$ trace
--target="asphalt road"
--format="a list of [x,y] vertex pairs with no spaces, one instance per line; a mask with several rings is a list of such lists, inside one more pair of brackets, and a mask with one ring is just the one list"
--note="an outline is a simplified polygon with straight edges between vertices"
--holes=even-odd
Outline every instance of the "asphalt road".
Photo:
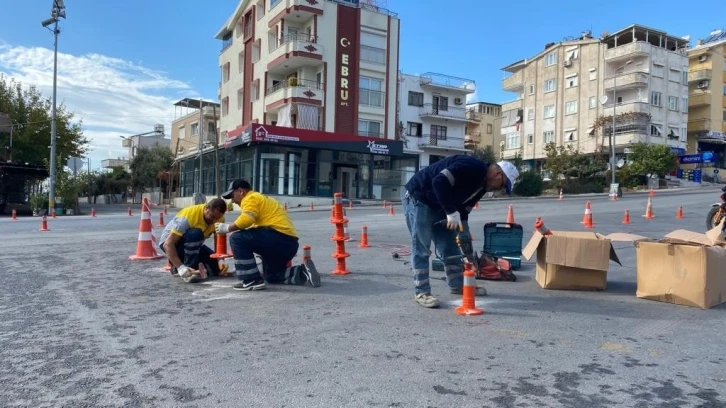
[[[611,263],[606,292],[543,291],[533,279],[533,264],[525,262],[516,282],[486,282],[489,296],[477,300],[485,315],[465,318],[452,311],[461,297],[446,294],[445,281],[433,280],[434,293],[445,303],[435,311],[414,304],[410,266],[391,257],[390,250],[409,241],[400,205],[394,216],[378,206],[348,210],[354,242],[348,244],[350,276],[330,277],[334,265],[329,211],[296,210],[291,214],[323,277],[322,288],[281,286],[254,293],[231,291],[232,278],[189,286],[159,270],[166,261],[130,261],[127,257],[135,252],[139,209],[134,207],[134,217],[104,212],[97,217],[62,217],[49,221],[50,232],[39,232],[39,218],[0,219],[2,280],[4,289],[0,295],[0,407],[101,407],[456,407],[726,407],[726,306],[703,310],[635,298],[635,250],[629,243],[614,243],[624,267]],[[597,233],[627,231],[657,238],[679,227],[702,232],[709,205],[719,199],[717,188],[658,194],[653,200],[655,220],[643,220],[647,197],[638,194],[613,203],[605,197],[591,199]],[[537,215],[553,230],[583,230],[584,198],[512,201],[516,220],[525,226],[525,245]],[[483,222],[505,220],[508,201],[485,202],[470,217],[477,247],[481,246]],[[361,224],[367,224],[372,248],[357,248]],[[632,225],[621,225],[624,209],[630,209]],[[677,205],[683,205],[686,219],[675,219]]]

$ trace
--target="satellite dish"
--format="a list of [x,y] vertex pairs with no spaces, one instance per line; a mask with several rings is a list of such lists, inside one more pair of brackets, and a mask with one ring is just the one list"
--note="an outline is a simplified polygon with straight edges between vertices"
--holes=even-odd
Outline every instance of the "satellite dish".
[[616,165],[618,168],[622,168],[625,164],[625,163],[624,159],[621,159],[617,161]]
[[600,102],[603,106],[608,100],[608,99],[607,95],[603,95],[600,99]]

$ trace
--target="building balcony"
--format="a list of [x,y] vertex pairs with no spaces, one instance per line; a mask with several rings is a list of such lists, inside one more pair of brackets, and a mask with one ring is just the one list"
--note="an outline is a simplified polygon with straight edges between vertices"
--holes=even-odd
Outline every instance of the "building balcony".
[[266,110],[271,110],[288,103],[299,102],[323,106],[324,102],[324,87],[322,83],[317,83],[317,81],[305,80],[291,78],[290,80],[283,80],[265,90],[265,102]]
[[277,46],[271,45],[268,58],[267,70],[268,74],[281,74],[293,72],[305,66],[316,66],[322,64],[323,46],[314,41],[313,37],[306,34],[292,34],[281,38],[280,42]]
[[106,160],[102,160],[102,167],[108,169],[110,169],[116,167],[125,167],[129,162],[128,160],[124,159],[104,159]]
[[480,112],[473,110],[467,110],[466,113],[466,119],[471,122],[477,123],[481,122],[483,116]]
[[465,145],[477,145],[481,143],[482,139],[481,133],[476,133],[472,134],[466,134],[464,140]]
[[425,134],[421,136],[418,144],[421,149],[431,148],[446,149],[464,149],[464,139],[437,135]]
[[445,90],[448,91],[455,90],[466,94],[470,94],[474,93],[476,89],[474,80],[459,78],[442,74],[430,73],[425,73],[420,76],[420,86],[425,88]]
[[605,61],[610,62],[625,60],[635,57],[649,56],[652,47],[649,43],[643,42],[635,42],[607,49],[604,54]]
[[690,93],[688,103],[690,108],[710,106],[711,105],[712,95],[710,92],[703,92],[699,93]]
[[688,72],[688,83],[706,80],[712,80],[712,69],[700,69],[698,70]]
[[274,27],[282,19],[287,17],[296,22],[304,22],[310,20],[316,15],[323,15],[324,5],[322,0],[315,1],[311,0],[269,0],[270,6],[268,13],[273,16],[268,23],[268,27]]
[[604,105],[603,110],[604,115],[608,116],[612,115],[613,108],[615,105],[615,111],[616,115],[633,112],[644,113],[650,113],[650,105],[648,102],[630,101],[615,104],[611,103]]
[[611,90],[614,88],[619,89],[623,89],[643,87],[648,87],[650,74],[643,72],[631,72],[629,73],[621,74],[615,77],[608,78],[604,80],[604,90]]
[[688,121],[687,125],[687,129],[688,133],[695,133],[700,132],[707,131],[711,130],[711,119],[702,118],[700,119],[693,119]]
[[505,78],[502,83],[502,90],[510,92],[522,92],[524,89],[524,70],[521,70]]
[[469,122],[470,120],[467,116],[467,110],[462,108],[457,108],[449,106],[445,106],[429,104],[425,104],[419,108],[419,116],[422,118],[434,118],[452,120],[464,122]]

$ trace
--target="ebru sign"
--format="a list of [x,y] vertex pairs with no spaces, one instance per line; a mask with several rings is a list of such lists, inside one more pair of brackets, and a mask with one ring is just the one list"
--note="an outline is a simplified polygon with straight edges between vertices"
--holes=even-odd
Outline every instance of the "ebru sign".
[[358,22],[359,9],[352,7],[338,7],[337,32],[338,39],[337,48],[336,91],[335,116],[335,129],[336,133],[357,134],[358,112],[358,99],[356,90],[359,82],[357,64],[359,56],[359,36],[360,30]]

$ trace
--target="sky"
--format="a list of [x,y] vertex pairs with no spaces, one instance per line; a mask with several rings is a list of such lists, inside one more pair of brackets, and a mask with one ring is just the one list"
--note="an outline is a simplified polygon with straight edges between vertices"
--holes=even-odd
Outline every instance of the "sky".
[[[220,75],[218,60],[221,42],[213,37],[237,6],[238,0],[215,0],[206,4],[182,0],[65,0],[68,19],[62,20],[58,48],[58,102],[63,103],[83,121],[85,134],[91,139],[89,156],[93,168],[98,168],[101,160],[127,155],[119,137],[152,131],[155,123],[164,124],[169,135],[171,121],[184,114],[173,107],[173,103],[185,97],[215,100]],[[696,9],[684,7],[682,1],[668,0],[650,1],[614,0],[590,3],[570,0],[547,2],[523,0],[517,3],[464,0],[435,1],[431,0],[379,0],[380,6],[397,13],[401,19],[400,68],[405,74],[432,72],[474,80],[477,89],[471,100],[499,103],[514,99],[514,95],[501,90],[502,67],[540,52],[546,43],[577,36],[589,29],[596,38],[605,30],[612,32],[636,23],[662,30],[679,37],[689,35],[693,44],[712,30],[726,26],[726,13],[708,12],[683,20],[681,9],[693,15]],[[53,64],[53,34],[40,23],[49,16],[52,0],[0,1],[0,73],[37,87],[47,96],[51,96]]]

